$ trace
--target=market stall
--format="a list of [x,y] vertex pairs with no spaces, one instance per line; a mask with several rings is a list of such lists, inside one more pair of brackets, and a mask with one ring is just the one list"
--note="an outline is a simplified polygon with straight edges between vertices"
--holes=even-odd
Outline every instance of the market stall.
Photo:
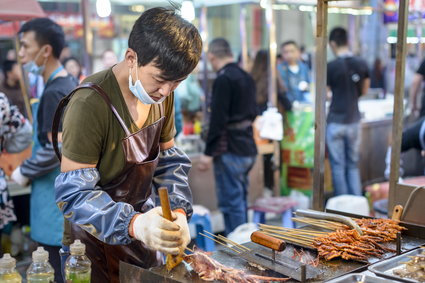
[[[323,213],[324,207],[324,175],[326,71],[327,15],[328,1],[317,0],[317,39],[315,134],[315,141],[313,183],[313,210],[297,211],[295,221],[302,223],[302,228],[288,229],[276,226],[260,225],[259,230],[273,239],[263,237],[263,241],[258,241],[252,233],[251,242],[241,245],[230,241],[221,236],[203,235],[223,244],[223,247],[209,257],[193,249],[194,254],[184,257],[188,264],[180,265],[171,271],[167,271],[164,266],[144,270],[128,264],[121,264],[121,278],[124,282],[138,278],[149,278],[165,282],[203,282],[202,278],[214,281],[219,279],[229,282],[240,280],[244,282],[260,282],[267,279],[257,276],[274,276],[267,281],[308,282],[325,282],[334,279],[330,282],[392,282],[416,275],[409,274],[407,266],[406,260],[408,255],[414,257],[416,262],[422,260],[424,251],[419,247],[425,243],[425,228],[423,224],[423,213],[420,213],[418,203],[423,199],[415,200],[421,193],[418,188],[414,190],[398,183],[398,161],[400,154],[399,150],[392,151],[390,199],[390,210],[394,220],[377,219],[339,212]],[[399,10],[397,57],[396,90],[394,96],[393,143],[395,150],[400,148],[402,124],[404,63],[405,57],[405,37],[408,1],[401,0]],[[286,241],[286,246],[282,248],[280,239]],[[409,190],[413,193],[401,196]],[[363,275],[352,275],[359,271]],[[348,281],[356,278],[361,278],[356,281]],[[345,278],[333,279],[345,275]]]

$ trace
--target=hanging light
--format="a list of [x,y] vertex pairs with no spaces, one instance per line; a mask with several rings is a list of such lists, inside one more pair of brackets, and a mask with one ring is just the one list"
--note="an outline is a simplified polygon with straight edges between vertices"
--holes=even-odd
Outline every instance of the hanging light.
[[106,17],[110,16],[111,12],[111,4],[110,0],[96,0],[96,11],[98,16],[101,17]]
[[195,11],[194,6],[192,1],[184,1],[182,2],[181,11],[181,16],[188,21],[191,22],[195,19]]

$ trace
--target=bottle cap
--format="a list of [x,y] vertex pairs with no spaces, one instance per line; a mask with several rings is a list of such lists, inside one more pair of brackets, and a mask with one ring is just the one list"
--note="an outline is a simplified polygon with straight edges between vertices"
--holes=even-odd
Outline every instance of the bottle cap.
[[5,268],[9,269],[17,267],[16,266],[16,260],[12,257],[11,257],[9,253],[5,253],[3,257],[0,260],[0,268]]
[[78,240],[75,240],[73,244],[70,245],[70,251],[72,255],[81,255],[85,254],[85,244],[81,243],[81,241],[77,239]]
[[32,253],[32,256],[33,262],[37,262],[38,263],[48,261],[49,257],[49,253],[42,247],[38,247],[37,250]]

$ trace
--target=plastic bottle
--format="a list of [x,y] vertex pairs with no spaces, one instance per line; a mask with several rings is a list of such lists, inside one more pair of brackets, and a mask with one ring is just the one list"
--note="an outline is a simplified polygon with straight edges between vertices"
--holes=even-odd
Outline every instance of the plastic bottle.
[[28,283],[49,283],[54,282],[54,270],[48,261],[49,259],[49,255],[47,251],[45,251],[43,247],[38,247],[37,250],[32,253],[32,262],[28,269],[26,273],[27,275],[27,279]]
[[6,253],[0,260],[0,282],[5,283],[20,283],[22,282],[22,278],[15,268],[16,268],[16,260],[9,255],[11,254]]
[[91,263],[89,259],[85,255],[85,245],[79,240],[75,240],[73,244],[70,245],[70,255],[65,264],[65,268],[66,280],[67,282],[78,283],[91,283]]

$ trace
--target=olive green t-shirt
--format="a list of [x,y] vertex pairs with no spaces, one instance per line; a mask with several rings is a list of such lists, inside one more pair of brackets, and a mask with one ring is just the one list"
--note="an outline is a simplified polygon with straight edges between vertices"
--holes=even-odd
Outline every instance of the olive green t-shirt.
[[[66,157],[76,162],[91,164],[96,164],[100,174],[100,185],[105,185],[121,174],[125,164],[125,159],[121,141],[125,137],[125,133],[112,111],[101,96],[92,89],[81,89],[76,92],[70,101],[65,111],[63,125],[63,133],[62,154]],[[108,95],[113,105],[131,132],[133,133],[139,130],[131,116],[121,92],[115,76],[111,68],[86,78],[83,82],[90,82],[97,83]],[[162,102],[165,118],[165,122],[161,133],[160,142],[166,142],[171,140],[175,136],[174,115],[174,98],[172,94]],[[160,109],[160,105],[154,103],[151,107],[146,121],[144,127],[151,125],[161,117]]]

